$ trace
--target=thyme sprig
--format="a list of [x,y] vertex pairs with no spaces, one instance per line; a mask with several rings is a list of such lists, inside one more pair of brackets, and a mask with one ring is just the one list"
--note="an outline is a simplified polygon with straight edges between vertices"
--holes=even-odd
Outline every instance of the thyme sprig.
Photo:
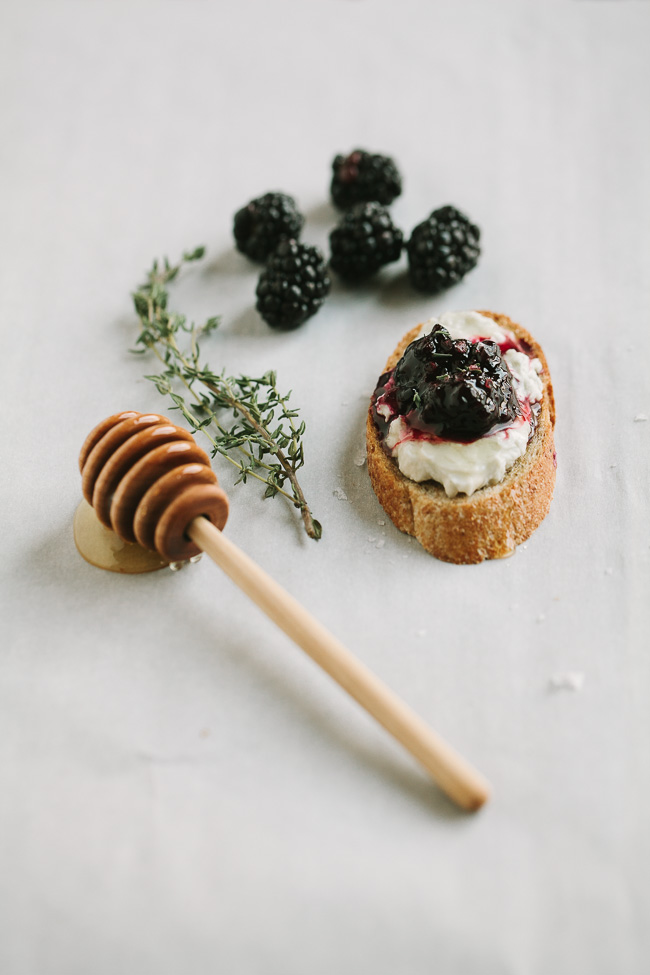
[[[213,457],[221,455],[240,472],[236,483],[254,479],[265,484],[264,498],[283,495],[299,510],[308,536],[318,540],[322,534],[322,527],[312,514],[297,477],[297,471],[305,464],[302,437],[305,430],[304,421],[298,422],[298,411],[289,406],[290,393],[280,394],[275,371],[268,371],[258,378],[242,375],[234,377],[214,372],[207,363],[201,364],[200,341],[219,327],[220,317],[209,318],[201,327],[187,320],[186,316],[168,311],[168,284],[176,278],[184,264],[195,262],[204,256],[205,247],[184,253],[177,264],[154,261],[145,281],[132,295],[134,307],[142,325],[134,353],[153,352],[163,367],[160,373],[146,376],[162,395],[168,396],[195,433],[201,431],[210,441]],[[180,389],[190,398],[189,404]]]

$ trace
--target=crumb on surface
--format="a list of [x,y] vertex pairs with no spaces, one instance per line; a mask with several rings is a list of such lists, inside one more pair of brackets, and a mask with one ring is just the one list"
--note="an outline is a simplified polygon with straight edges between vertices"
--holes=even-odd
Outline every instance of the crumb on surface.
[[549,685],[552,690],[568,690],[576,692],[580,691],[584,685],[585,681],[585,674],[581,672],[567,672],[555,674],[549,679]]

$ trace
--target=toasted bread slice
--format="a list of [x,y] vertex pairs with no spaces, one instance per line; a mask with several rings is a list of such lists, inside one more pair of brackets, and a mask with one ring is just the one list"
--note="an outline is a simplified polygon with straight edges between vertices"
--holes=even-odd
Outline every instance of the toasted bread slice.
[[[385,451],[370,408],[367,421],[367,449],[368,469],[373,487],[382,506],[398,529],[416,537],[426,550],[441,560],[463,564],[477,563],[487,559],[503,558],[513,554],[517,545],[527,540],[548,513],[554,489],[556,464],[554,443],[555,407],[552,387],[547,361],[540,346],[526,330],[503,315],[487,311],[480,311],[525,344],[533,355],[541,360],[544,391],[536,429],[523,456],[515,462],[498,484],[481,488],[469,496],[460,494],[450,499],[442,487],[434,481],[418,483],[402,475],[396,462]],[[394,367],[410,343],[419,336],[423,325],[418,325],[407,333],[387,361],[385,372]]]

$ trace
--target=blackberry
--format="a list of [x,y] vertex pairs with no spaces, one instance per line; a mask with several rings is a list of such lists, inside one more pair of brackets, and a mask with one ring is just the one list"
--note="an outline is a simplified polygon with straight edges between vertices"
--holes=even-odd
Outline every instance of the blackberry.
[[343,210],[360,202],[378,202],[387,206],[401,193],[402,187],[401,176],[394,162],[390,157],[370,153],[364,150],[356,149],[347,156],[337,155],[332,163],[333,175],[331,186],[331,194],[334,204]]
[[428,219],[416,226],[407,245],[410,278],[413,285],[422,292],[436,293],[458,282],[476,265],[480,251],[479,243],[480,229],[453,206],[445,206],[432,212]]
[[305,220],[299,211],[293,198],[280,192],[270,192],[251,201],[235,213],[233,231],[237,248],[254,261],[265,261],[283,238],[298,238]]
[[464,339],[452,340],[447,330],[436,324],[431,332],[410,344],[394,370],[394,394],[398,412],[407,417],[410,426],[446,439],[467,442],[481,437],[496,425],[512,422],[520,412],[509,369],[503,360],[497,343],[487,340],[474,343]]
[[331,252],[330,267],[342,277],[349,280],[359,280],[374,274],[383,266],[399,259],[403,244],[403,233],[394,226],[387,210],[377,202],[357,205],[347,212],[339,224],[332,232],[329,239]]
[[273,328],[290,330],[297,327],[317,312],[330,290],[330,282],[324,257],[318,248],[289,239],[281,242],[269,259],[265,269],[260,276],[256,290],[257,300],[256,307],[264,320]]

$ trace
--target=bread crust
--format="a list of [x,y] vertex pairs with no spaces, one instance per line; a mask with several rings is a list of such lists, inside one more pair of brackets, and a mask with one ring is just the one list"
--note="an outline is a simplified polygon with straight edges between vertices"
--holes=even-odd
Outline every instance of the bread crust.
[[[373,488],[382,506],[398,529],[415,537],[428,552],[441,560],[461,564],[474,564],[487,559],[504,558],[514,553],[516,546],[527,540],[548,513],[554,490],[556,465],[554,441],[555,407],[552,385],[546,358],[540,346],[527,331],[504,315],[486,311],[480,311],[526,344],[542,364],[543,395],[536,429],[523,456],[507,471],[503,480],[496,485],[483,487],[469,496],[460,494],[450,499],[442,487],[434,481],[414,482],[401,473],[396,461],[386,453],[370,407],[367,419],[367,453],[368,469]],[[387,361],[384,372],[392,369],[400,359],[408,345],[417,338],[422,328],[422,323],[406,333]]]

